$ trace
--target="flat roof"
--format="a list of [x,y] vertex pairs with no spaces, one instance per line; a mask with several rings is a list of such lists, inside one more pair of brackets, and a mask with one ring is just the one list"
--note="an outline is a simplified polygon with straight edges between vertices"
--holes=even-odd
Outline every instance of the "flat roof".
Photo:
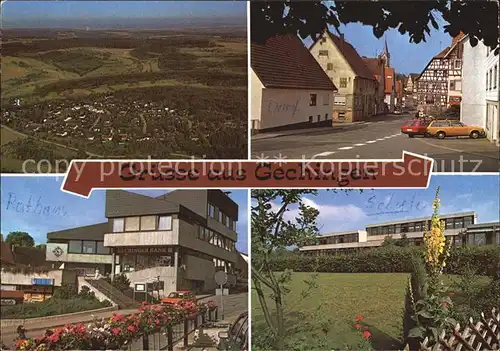
[[[388,222],[375,224],[367,225],[366,228],[369,228],[383,226],[397,224],[409,223],[414,222],[430,220],[433,216],[426,216],[428,217],[414,218],[413,218]],[[440,215],[440,218],[443,219],[456,217],[467,216],[474,216],[476,215],[474,211],[468,211],[470,212],[466,212],[450,214]]]
[[352,230],[350,231],[338,232],[322,234],[318,235],[318,238],[329,237],[337,236],[342,235],[354,234],[358,234],[361,231],[365,231],[363,230]]

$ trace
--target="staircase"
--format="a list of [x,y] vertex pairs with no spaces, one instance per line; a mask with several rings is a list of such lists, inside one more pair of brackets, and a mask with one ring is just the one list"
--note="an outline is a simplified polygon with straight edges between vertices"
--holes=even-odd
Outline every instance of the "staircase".
[[114,287],[104,279],[88,279],[87,282],[92,286],[118,305],[119,309],[124,309],[135,308],[139,306],[139,303],[135,301],[131,298],[127,296],[121,291]]

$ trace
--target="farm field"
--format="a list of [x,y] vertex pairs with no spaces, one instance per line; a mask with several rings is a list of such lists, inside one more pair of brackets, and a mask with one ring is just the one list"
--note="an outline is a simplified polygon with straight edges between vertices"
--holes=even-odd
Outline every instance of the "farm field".
[[[403,333],[402,326],[405,294],[405,290],[409,274],[403,273],[319,273],[316,281],[319,286],[310,292],[308,297],[304,298],[301,294],[308,287],[304,281],[310,279],[311,273],[293,273],[291,283],[287,286],[291,290],[284,298],[286,334],[290,344],[317,345],[318,338],[327,337],[329,349],[351,349],[359,342],[360,338],[354,325],[356,316],[362,316],[364,326],[368,326],[371,333],[371,346],[377,350],[403,350],[402,340]],[[252,342],[256,349],[266,349],[267,326],[255,290],[252,296]],[[444,276],[444,283],[450,285],[456,280],[456,276]],[[272,315],[274,315],[273,302],[269,297],[268,304]],[[478,284],[488,284],[488,277],[482,277]],[[461,299],[458,291],[455,299]]]
[[[1,123],[25,135],[63,145],[85,157],[156,158],[176,158],[175,155],[188,155],[195,158],[247,158],[247,51],[246,34],[237,31],[217,32],[211,33],[209,27],[203,33],[161,30],[155,31],[98,30],[89,31],[51,30],[4,30],[2,53],[2,96]],[[11,152],[15,157],[17,145],[11,145]]]

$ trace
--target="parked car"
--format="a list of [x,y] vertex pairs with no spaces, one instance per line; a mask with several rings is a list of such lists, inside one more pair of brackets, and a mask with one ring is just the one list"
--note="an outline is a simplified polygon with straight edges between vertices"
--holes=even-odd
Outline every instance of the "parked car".
[[168,296],[161,299],[161,304],[169,305],[173,305],[188,301],[196,303],[196,297],[194,293],[190,291],[178,291],[174,292],[171,292]]
[[231,326],[228,331],[223,331],[218,333],[219,343],[217,349],[227,351],[232,350],[236,350],[245,351],[249,349],[248,342],[248,311],[241,314]]
[[422,135],[427,136],[427,126],[431,123],[427,120],[423,119],[414,119],[408,121],[401,127],[401,131],[403,134],[407,134],[410,138],[412,138],[416,135]]
[[453,120],[437,120],[430,123],[427,128],[426,132],[431,136],[435,136],[440,139],[444,139],[446,137],[450,137],[467,136],[474,139],[485,136],[485,131],[482,127],[476,126],[468,126],[463,123],[459,121]]

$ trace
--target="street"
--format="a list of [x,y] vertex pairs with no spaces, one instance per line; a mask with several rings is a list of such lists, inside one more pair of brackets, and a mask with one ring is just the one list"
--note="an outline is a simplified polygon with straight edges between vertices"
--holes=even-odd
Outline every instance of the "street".
[[405,121],[412,119],[414,115],[404,114],[401,115],[390,115],[385,119],[377,119],[372,122],[368,121],[344,130],[338,129],[320,128],[316,131],[298,134],[278,136],[267,138],[260,135],[252,141],[252,158],[272,160],[277,159],[325,159],[401,159],[403,150],[435,159],[434,172],[499,172],[500,148],[486,139],[452,138],[443,139],[418,137],[410,138],[400,132],[401,127]]

